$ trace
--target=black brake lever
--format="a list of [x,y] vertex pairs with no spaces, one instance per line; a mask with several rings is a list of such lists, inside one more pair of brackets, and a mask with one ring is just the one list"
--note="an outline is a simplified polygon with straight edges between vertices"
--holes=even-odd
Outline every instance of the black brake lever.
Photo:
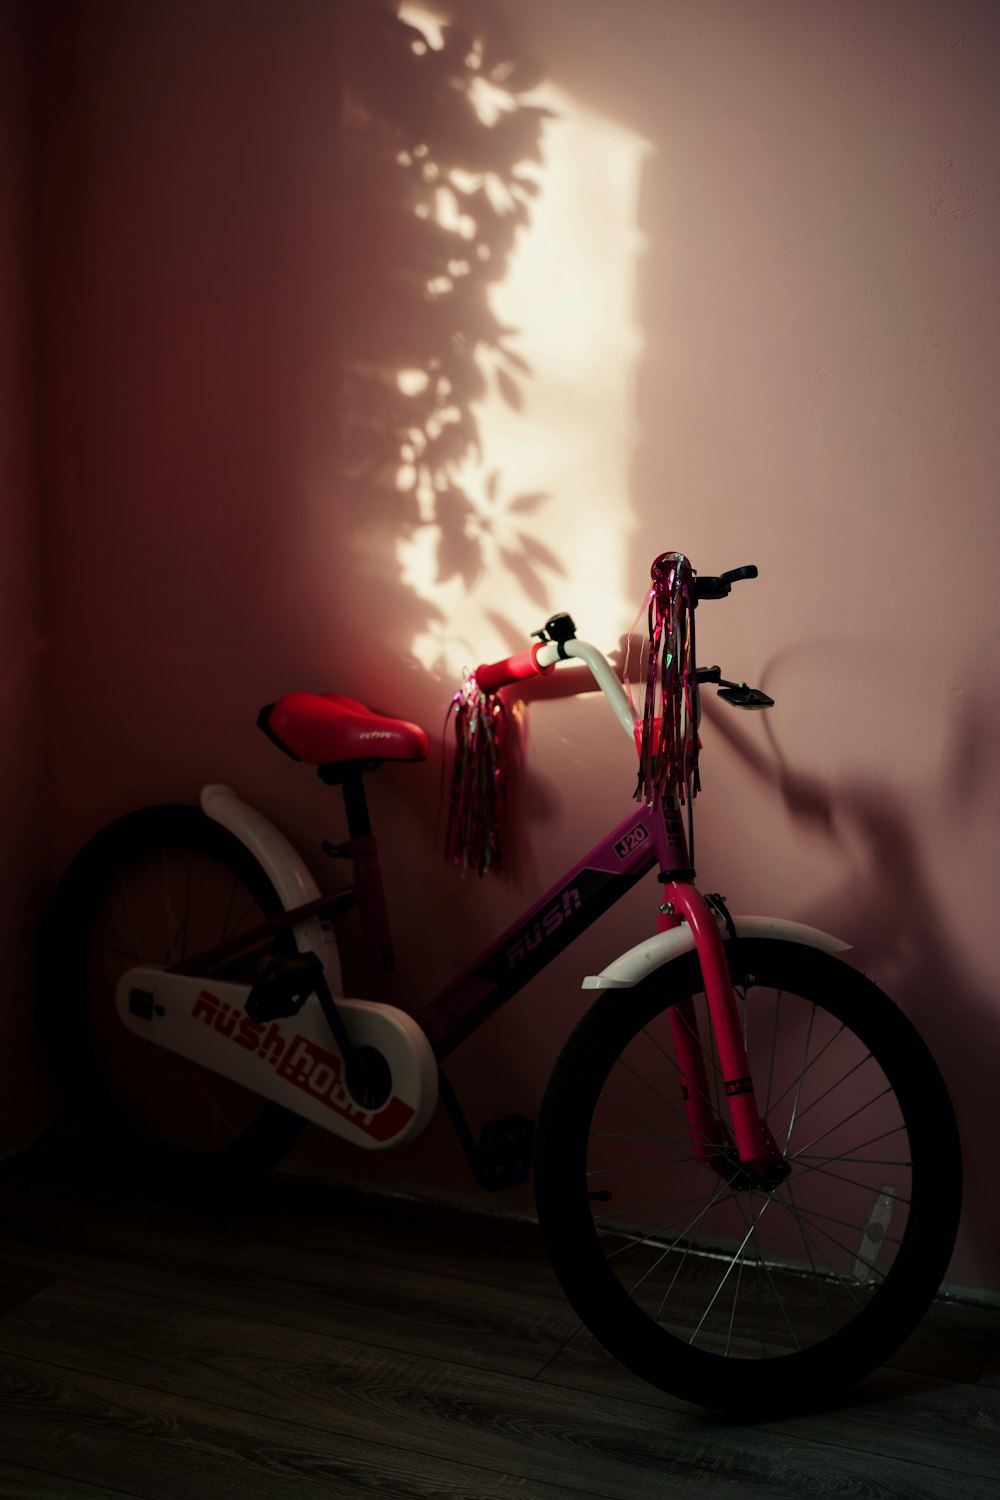
[[719,575],[697,575],[695,581],[695,594],[697,602],[721,599],[728,596],[734,583],[740,581],[758,577],[758,570],[755,564],[729,570]]

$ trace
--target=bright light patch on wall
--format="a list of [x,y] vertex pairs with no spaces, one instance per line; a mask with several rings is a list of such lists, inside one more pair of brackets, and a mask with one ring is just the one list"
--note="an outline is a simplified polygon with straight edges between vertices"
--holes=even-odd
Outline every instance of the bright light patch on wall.
[[[544,84],[530,98],[552,111],[542,139],[543,164],[528,226],[521,229],[504,281],[491,289],[491,307],[502,324],[518,331],[509,344],[531,369],[519,381],[519,409],[501,394],[494,366],[483,364],[488,394],[473,405],[483,452],[454,471],[453,479],[473,504],[465,527],[478,543],[483,568],[471,586],[460,575],[439,581],[440,530],[435,522],[433,493],[417,494],[426,523],[397,548],[404,583],[441,611],[441,620],[410,644],[422,666],[454,677],[466,666],[508,653],[554,610],[570,609],[583,636],[608,649],[614,646],[634,615],[637,579],[625,575],[633,523],[629,494],[631,457],[636,438],[632,396],[642,344],[636,322],[635,289],[643,242],[637,224],[641,171],[650,148],[642,138],[588,109],[562,90]],[[437,197],[439,223],[454,228],[454,200],[444,189]],[[400,12],[435,42],[426,12],[408,6]],[[400,484],[410,480],[406,454],[401,454]],[[400,389],[413,384],[414,371],[399,372]],[[495,107],[488,89],[483,91],[482,110]]]
[[[422,31],[427,45],[439,50],[443,44],[443,22],[440,16],[418,3],[409,3],[409,0],[405,0],[396,8],[402,20]],[[424,44],[418,41],[413,45],[419,50]]]

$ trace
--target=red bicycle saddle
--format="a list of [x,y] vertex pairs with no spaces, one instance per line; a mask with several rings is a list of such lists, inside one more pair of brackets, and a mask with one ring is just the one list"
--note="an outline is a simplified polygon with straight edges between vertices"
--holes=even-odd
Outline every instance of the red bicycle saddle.
[[427,759],[428,736],[422,728],[409,722],[378,715],[359,702],[342,695],[292,692],[261,710],[257,725],[284,751],[299,761],[319,765],[339,762],[392,761],[413,762]]

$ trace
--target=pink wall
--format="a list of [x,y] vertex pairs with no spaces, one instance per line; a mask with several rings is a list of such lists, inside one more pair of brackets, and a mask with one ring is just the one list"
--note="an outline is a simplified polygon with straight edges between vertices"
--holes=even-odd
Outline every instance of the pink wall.
[[31,1001],[33,937],[50,865],[45,722],[46,642],[43,625],[35,463],[34,395],[35,367],[32,346],[33,265],[32,170],[34,152],[33,41],[28,6],[8,5],[0,13],[0,711],[4,715],[0,746],[0,942],[5,974],[0,1012],[0,1156],[24,1143],[52,1109],[52,1096],[36,1052],[31,1021]]
[[[995,1287],[999,1223],[988,1128],[999,1056],[995,923],[998,711],[994,696],[1000,608],[985,575],[997,543],[997,393],[995,12],[988,4],[816,6],[509,0],[501,7],[554,82],[597,114],[649,141],[637,228],[645,241],[636,306],[644,344],[633,397],[639,422],[630,493],[617,496],[636,605],[651,554],[679,545],[706,571],[756,560],[762,578],[702,623],[702,654],[773,693],[774,715],[708,724],[699,857],[707,889],[723,888],[735,909],[781,913],[840,932],[929,1037],[958,1103],[968,1156],[968,1209],[952,1280]],[[90,0],[63,41],[65,133],[48,196],[51,459],[45,556],[50,580],[57,865],[106,818],[148,799],[194,798],[203,780],[227,779],[264,806],[310,852],[339,823],[329,795],[252,729],[258,705],[291,688],[337,689],[438,730],[453,685],[409,654],[424,608],[402,579],[393,548],[415,518],[377,489],[366,499],[341,460],[376,413],[343,405],[338,371],[364,335],[385,352],[399,333],[372,287],[394,285],[399,243],[380,226],[379,177],[360,173],[340,127],[338,12],[323,0],[179,6]],[[592,698],[530,707],[532,770],[521,795],[520,883],[464,887],[429,855],[440,763],[379,773],[371,797],[396,862],[389,879],[406,996],[424,998],[616,819],[631,790],[615,730]],[[636,896],[466,1047],[461,1088],[481,1118],[534,1108],[558,1045],[582,1005],[575,980],[642,935],[646,901]],[[379,1182],[471,1193],[457,1146],[439,1120],[416,1146],[371,1165]],[[345,1177],[369,1167],[312,1135],[299,1160]],[[547,603],[587,616],[569,578]],[[358,974],[353,935],[346,933],[348,978]]]

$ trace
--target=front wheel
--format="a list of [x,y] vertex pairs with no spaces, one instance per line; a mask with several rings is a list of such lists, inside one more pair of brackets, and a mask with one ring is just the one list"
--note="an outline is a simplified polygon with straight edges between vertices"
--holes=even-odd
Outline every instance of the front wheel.
[[[695,953],[675,960],[631,989],[606,991],[579,1023],[555,1066],[540,1113],[535,1171],[537,1207],[546,1247],[567,1297],[595,1338],[636,1375],[680,1398],[712,1408],[772,1412],[826,1399],[883,1363],[913,1330],[942,1282],[954,1243],[961,1201],[960,1147],[952,1106],[936,1065],[912,1024],[876,986],[841,961],[807,947],[777,941],[739,940],[726,944],[759,1108],[792,1170],[773,1188],[740,1171],[726,1126],[725,1096]],[[694,1150],[685,1114],[671,1023],[691,1027],[693,1015],[704,1056],[710,1106],[720,1131],[712,1151]]]

